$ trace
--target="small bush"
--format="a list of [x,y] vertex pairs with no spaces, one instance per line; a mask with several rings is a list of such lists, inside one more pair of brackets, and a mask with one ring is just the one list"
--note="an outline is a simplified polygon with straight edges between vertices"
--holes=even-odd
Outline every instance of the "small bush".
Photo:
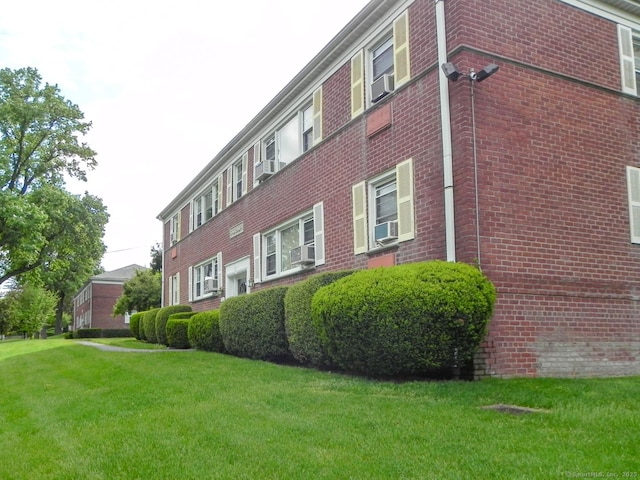
[[159,309],[156,315],[155,319],[156,339],[158,344],[167,345],[166,324],[169,317],[173,314],[180,312],[191,312],[191,307],[187,305],[173,305],[165,307]]
[[133,337],[133,335],[130,328],[124,328],[120,329],[103,329],[101,336],[103,338],[114,338]]
[[188,328],[190,319],[176,318],[172,314],[167,321],[166,326],[166,331],[168,346],[177,349],[186,349],[190,348],[188,337]]
[[359,271],[318,290],[312,300],[312,314],[318,323],[330,357],[339,366],[347,370],[372,375],[421,374],[436,368],[448,367],[470,360],[486,332],[487,324],[492,314],[495,300],[495,289],[488,279],[477,269],[467,264],[436,261]]
[[64,339],[72,339],[74,338],[73,331],[69,331],[64,333]]
[[102,329],[96,328],[82,328],[74,331],[74,338],[78,339],[87,338],[101,338]]
[[155,320],[157,312],[161,309],[159,308],[154,308],[145,312],[143,317],[144,333],[145,340],[149,343],[157,343],[156,328]]
[[138,312],[131,315],[129,327],[133,336],[138,340],[141,340],[140,335],[140,322],[144,312]]
[[220,331],[219,321],[220,315],[219,310],[209,310],[211,311],[200,312],[191,317],[188,332],[189,342],[192,347],[200,350],[218,352],[224,352],[224,345]]
[[289,287],[284,299],[285,313],[285,327],[290,350],[294,358],[303,364],[307,364],[317,367],[329,367],[331,363],[320,336],[320,331],[317,324],[313,321],[311,313],[311,301],[313,296],[318,289],[354,272],[352,271],[339,271],[318,274],[310,277]]
[[276,287],[249,294],[225,299],[220,308],[220,330],[226,352],[237,356],[255,359],[278,361],[290,359],[291,355],[289,351],[284,325],[284,297],[286,293],[287,287]]

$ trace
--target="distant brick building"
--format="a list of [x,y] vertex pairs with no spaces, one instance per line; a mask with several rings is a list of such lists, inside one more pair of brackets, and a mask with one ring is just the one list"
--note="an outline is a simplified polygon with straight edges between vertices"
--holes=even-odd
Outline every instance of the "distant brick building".
[[125,282],[135,276],[137,270],[146,270],[148,268],[134,264],[113,271],[107,272],[91,277],[73,298],[74,309],[73,314],[73,329],[86,328],[115,329],[128,328],[129,315],[122,315],[112,316],[114,305],[123,292],[123,286]]
[[478,375],[515,376],[557,375],[568,376],[640,374],[640,3],[628,0],[372,0],[158,215],[164,226],[163,304],[190,303],[194,310],[215,309],[223,298],[262,288],[299,281],[313,272],[441,259],[478,264],[498,288],[498,299],[490,330],[474,364]]

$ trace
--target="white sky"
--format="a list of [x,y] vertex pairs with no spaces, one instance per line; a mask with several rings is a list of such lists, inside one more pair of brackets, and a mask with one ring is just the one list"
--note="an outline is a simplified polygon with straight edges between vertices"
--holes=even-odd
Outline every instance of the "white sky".
[[112,0],[106,3],[83,0],[32,0],[28,2],[3,2],[0,11],[0,68],[36,67],[45,82],[58,85],[63,96],[77,105],[94,124],[85,140],[97,153],[98,168],[88,174],[88,183],[69,182],[68,187],[74,193],[88,192],[102,198],[111,216],[104,239],[108,249],[101,265],[108,271],[135,263],[148,266],[151,246],[161,241],[162,227],[156,216],[221,149],[367,4],[367,0],[251,0],[246,2],[211,0]]

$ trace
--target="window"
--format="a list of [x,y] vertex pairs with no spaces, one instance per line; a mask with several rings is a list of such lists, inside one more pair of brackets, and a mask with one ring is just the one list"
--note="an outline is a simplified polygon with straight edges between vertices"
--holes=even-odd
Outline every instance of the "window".
[[227,205],[229,205],[243,196],[247,191],[247,175],[248,153],[244,153],[242,157],[232,164],[227,170]]
[[180,281],[180,274],[176,273],[175,275],[169,277],[169,305],[176,305],[180,304],[180,291],[179,287]]
[[412,158],[397,165],[394,169],[368,181],[362,182],[352,187],[354,246],[354,254],[366,253],[371,248],[378,248],[388,243],[401,242],[415,238],[414,223],[413,173]]
[[323,204],[319,203],[314,206],[312,210],[268,232],[254,235],[254,282],[276,278],[287,273],[301,270],[303,265],[292,260],[292,251],[298,247],[308,246],[314,248],[305,250],[305,255],[308,253],[313,256],[312,263],[316,265],[324,265],[324,257]]
[[180,239],[180,214],[176,213],[171,219],[169,228],[170,236],[170,245],[177,243]]
[[385,74],[392,74],[394,70],[393,55],[393,37],[389,36],[380,44],[376,48],[372,49],[372,82],[373,82]]
[[630,28],[622,25],[618,25],[619,48],[620,60],[622,91],[632,95],[640,95],[640,32],[635,32]]
[[192,215],[190,220],[191,230],[198,228],[209,220],[214,216],[218,214],[221,208],[221,190],[220,186],[221,182],[221,177],[218,177],[218,179],[192,201],[191,208]]
[[313,216],[311,214],[283,227],[269,233],[264,236],[265,259],[265,278],[286,272],[299,266],[292,264],[291,257],[291,250],[302,245],[314,245],[314,235]]
[[219,271],[221,263],[221,254],[218,255],[198,265],[189,268],[189,301],[194,301],[199,299],[216,295],[222,288],[221,282],[222,278]]
[[322,138],[322,86],[313,93],[312,101],[299,110],[281,126],[272,132],[254,147],[254,163],[256,167],[254,178],[256,182],[264,179],[282,168],[318,143]]

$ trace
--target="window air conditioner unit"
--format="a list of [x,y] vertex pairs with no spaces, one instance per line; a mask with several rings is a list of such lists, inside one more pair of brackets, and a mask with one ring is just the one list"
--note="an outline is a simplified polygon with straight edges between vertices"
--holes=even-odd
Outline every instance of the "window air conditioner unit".
[[394,78],[393,74],[384,74],[372,83],[371,88],[371,93],[372,103],[376,102],[394,90]]
[[309,265],[315,263],[315,249],[313,245],[301,245],[303,246],[296,247],[290,250],[290,254],[291,260],[292,265]]
[[275,173],[275,161],[271,160],[267,160],[259,162],[255,165],[254,176],[255,180],[263,180]]
[[217,293],[218,291],[218,280],[215,278],[207,277],[204,281],[204,285],[203,289],[205,294],[212,293]]
[[176,243],[177,243],[177,236],[176,232],[171,232],[170,235],[170,244],[172,245]]
[[376,242],[385,243],[394,240],[398,238],[398,221],[388,221],[375,226],[374,235]]

